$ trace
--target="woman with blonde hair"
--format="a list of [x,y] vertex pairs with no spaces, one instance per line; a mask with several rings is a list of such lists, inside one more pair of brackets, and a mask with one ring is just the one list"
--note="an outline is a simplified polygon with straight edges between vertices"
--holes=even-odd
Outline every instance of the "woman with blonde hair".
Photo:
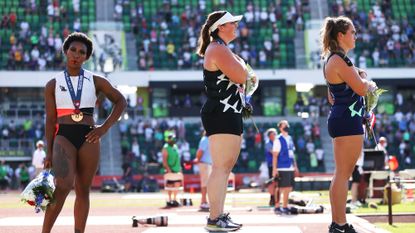
[[364,114],[363,97],[368,92],[376,89],[376,83],[366,80],[366,72],[354,66],[350,59],[347,57],[347,53],[355,47],[356,34],[356,30],[351,20],[343,16],[338,17],[327,17],[321,30],[322,51],[322,55],[325,59],[323,68],[323,72],[328,88],[328,99],[331,105],[331,109],[328,118],[328,129],[329,133],[332,138],[335,164],[335,172],[330,189],[330,199],[332,211],[332,222],[329,228],[329,233],[352,233],[356,232],[352,225],[347,223],[346,216],[346,203],[349,179],[354,169],[356,162],[360,155],[363,147],[364,133],[362,123]]

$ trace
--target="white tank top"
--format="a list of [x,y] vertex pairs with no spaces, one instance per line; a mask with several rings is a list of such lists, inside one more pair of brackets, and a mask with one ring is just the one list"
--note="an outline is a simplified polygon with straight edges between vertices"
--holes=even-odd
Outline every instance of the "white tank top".
[[[56,82],[55,87],[55,99],[57,112],[58,117],[70,114],[69,110],[74,110],[75,108],[65,79],[65,75],[62,70],[55,78]],[[97,100],[96,91],[92,72],[84,70],[84,74],[83,85],[80,103],[80,109],[85,108],[94,108]],[[76,94],[76,90],[78,83],[78,76],[70,76],[70,79],[75,92]]]

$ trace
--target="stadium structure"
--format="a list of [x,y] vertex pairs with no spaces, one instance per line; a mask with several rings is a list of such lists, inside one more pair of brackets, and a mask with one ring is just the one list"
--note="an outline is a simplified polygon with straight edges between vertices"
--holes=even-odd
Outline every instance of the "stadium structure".
[[[44,118],[43,90],[47,81],[63,68],[62,42],[70,32],[79,31],[86,33],[94,40],[95,51],[85,68],[106,76],[128,99],[129,106],[119,123],[111,129],[102,141],[101,163],[98,176],[121,176],[123,163],[129,162],[137,176],[160,173],[160,147],[163,141],[164,129],[175,128],[179,133],[179,143],[183,143],[182,158],[184,164],[194,158],[200,136],[201,126],[199,112],[205,98],[202,80],[202,59],[195,54],[200,29],[207,15],[214,10],[226,10],[235,15],[240,14],[245,16],[239,25],[239,38],[229,46],[252,66],[260,80],[259,87],[253,98],[254,118],[260,130],[256,132],[251,121],[246,121],[244,131],[244,144],[234,173],[247,174],[258,173],[261,164],[264,160],[264,133],[267,128],[274,127],[281,118],[291,121],[297,150],[296,154],[302,175],[319,173],[323,174],[332,173],[334,168],[331,140],[327,132],[326,120],[329,107],[327,103],[327,88],[323,77],[319,55],[319,30],[326,16],[346,15],[352,18],[358,30],[357,46],[350,55],[357,66],[367,70],[368,76],[388,92],[382,95],[376,112],[379,118],[375,129],[377,134],[387,137],[389,141],[389,153],[398,156],[401,169],[414,167],[415,144],[413,139],[415,131],[415,118],[412,104],[415,99],[415,51],[414,35],[415,17],[415,0],[394,0],[390,1],[362,0],[352,1],[340,0],[232,0],[58,0],[0,0],[0,123],[1,131],[0,158],[14,168],[21,163],[29,163],[36,141],[43,138]],[[101,100],[96,115],[98,121],[102,120],[111,107],[107,100]],[[195,172],[193,166],[186,166],[185,173],[191,174]],[[132,145],[134,141],[138,143],[139,153]]]

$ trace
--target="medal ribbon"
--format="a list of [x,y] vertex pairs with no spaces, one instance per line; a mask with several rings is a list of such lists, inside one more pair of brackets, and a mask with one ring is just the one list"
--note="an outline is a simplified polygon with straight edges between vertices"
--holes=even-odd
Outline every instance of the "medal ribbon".
[[227,45],[219,36],[214,38],[217,43],[227,46]]
[[75,108],[75,113],[78,114],[79,114],[80,110],[79,111],[81,97],[83,85],[84,70],[82,69],[81,68],[78,78],[78,82],[76,95],[70,78],[70,77],[66,69],[64,71],[65,78],[71,98]]

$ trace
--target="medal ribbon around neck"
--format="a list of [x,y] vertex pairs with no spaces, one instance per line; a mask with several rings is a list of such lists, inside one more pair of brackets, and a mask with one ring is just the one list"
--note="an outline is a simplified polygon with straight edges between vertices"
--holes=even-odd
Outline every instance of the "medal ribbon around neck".
[[72,101],[75,108],[74,114],[80,114],[80,103],[83,86],[84,71],[81,67],[78,79],[77,91],[75,95],[75,93],[69,74],[65,68],[65,71],[64,72],[65,78]]
[[218,36],[214,38],[215,41],[220,44],[227,46],[227,44]]

